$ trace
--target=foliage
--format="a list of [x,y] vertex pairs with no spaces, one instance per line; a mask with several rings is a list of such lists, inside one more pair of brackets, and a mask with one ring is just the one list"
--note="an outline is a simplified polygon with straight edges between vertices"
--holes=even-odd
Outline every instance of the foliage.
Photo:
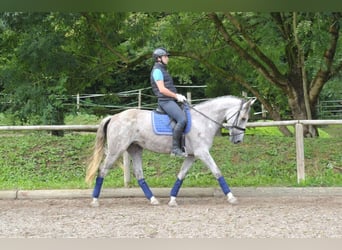
[[[199,85],[207,85],[205,93],[196,93],[200,98],[217,96],[226,94],[241,95],[242,90],[250,96],[256,96],[259,101],[257,108],[261,108],[261,103],[268,112],[268,118],[275,120],[288,119],[303,119],[308,117],[307,108],[311,109],[315,118],[315,108],[320,93],[323,88],[321,99],[332,98],[339,90],[338,83],[341,77],[342,54],[340,36],[341,13],[303,13],[281,12],[267,13],[241,12],[228,13],[168,12],[149,13],[137,12],[110,12],[76,13],[42,12],[32,13],[20,12],[0,13],[0,73],[1,111],[11,114],[15,120],[23,124],[63,124],[66,114],[73,112],[66,104],[67,97],[78,93],[93,94],[117,93],[129,90],[150,87],[149,76],[152,64],[151,53],[155,47],[167,47],[172,56],[168,68],[176,84]],[[114,95],[96,99],[87,99],[88,103],[94,106],[83,109],[86,113],[104,115],[118,110],[95,108],[96,104],[128,104],[134,102],[131,97],[120,98]],[[308,87],[310,105],[306,108],[304,86]],[[156,103],[152,97],[146,97],[145,102]],[[305,59],[301,64],[300,55]]]
[[342,100],[342,93],[341,82],[341,78],[328,82],[325,87],[324,87],[320,96],[322,101],[327,100]]
[[64,113],[63,104],[59,97],[64,95],[67,89],[67,85],[69,75],[66,71],[74,69],[74,57],[62,48],[66,42],[64,33],[59,30],[55,14],[43,13],[5,13],[2,17],[3,24],[2,28],[7,35],[2,40],[6,49],[10,48],[13,49],[3,56],[3,60],[8,62],[1,66],[3,92],[9,97],[10,101],[1,108],[11,113],[23,124],[64,124]]

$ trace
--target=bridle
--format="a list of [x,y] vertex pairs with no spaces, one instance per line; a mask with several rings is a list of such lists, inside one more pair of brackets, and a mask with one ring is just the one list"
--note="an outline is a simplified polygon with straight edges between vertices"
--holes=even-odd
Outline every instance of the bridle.
[[229,136],[233,136],[233,137],[244,133],[246,129],[239,126],[238,127],[238,122],[240,115],[244,102],[242,99],[239,110],[233,114],[230,118],[226,119],[228,122],[232,117],[236,116],[232,125],[226,124],[228,123],[223,123],[223,125],[222,126],[230,131],[233,128],[243,132],[235,134]]
[[239,110],[237,111],[231,116],[227,119],[225,120],[229,121],[232,117],[236,116],[232,125],[225,123],[222,124],[218,122],[202,112],[196,109],[187,102],[186,103],[187,106],[192,109],[206,118],[211,121],[218,125],[220,128],[224,128],[230,131],[233,128],[243,132],[241,132],[236,134],[230,134],[230,136],[234,136],[233,137],[244,133],[246,129],[239,126],[238,125],[238,121],[244,102],[242,99],[241,102]]

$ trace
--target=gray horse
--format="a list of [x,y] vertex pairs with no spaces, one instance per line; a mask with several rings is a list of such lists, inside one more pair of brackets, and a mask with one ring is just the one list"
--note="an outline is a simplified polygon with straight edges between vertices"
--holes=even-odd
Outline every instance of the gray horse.
[[[86,174],[86,183],[91,184],[97,175],[93,195],[93,199],[91,204],[94,206],[99,206],[98,200],[102,186],[103,181],[109,170],[126,150],[131,157],[133,165],[133,173],[146,197],[153,205],[159,204],[144,178],[142,164],[142,153],[144,149],[159,153],[165,153],[169,154],[171,151],[171,136],[165,135],[157,135],[154,131],[152,127],[151,111],[135,109],[130,109],[114,115],[104,118],[101,122],[97,131],[94,152]],[[177,206],[176,198],[181,187],[182,183],[193,163],[196,159],[200,159],[211,171],[218,182],[229,203],[233,204],[237,203],[237,199],[232,193],[221,172],[209,152],[212,146],[215,134],[223,127],[229,129],[231,142],[238,143],[243,141],[244,133],[249,116],[250,108],[256,99],[254,98],[247,100],[232,96],[222,96],[203,102],[192,107],[190,105],[191,123],[191,129],[185,136],[185,144],[188,155],[185,159],[170,194],[170,200],[168,204],[171,206]]]

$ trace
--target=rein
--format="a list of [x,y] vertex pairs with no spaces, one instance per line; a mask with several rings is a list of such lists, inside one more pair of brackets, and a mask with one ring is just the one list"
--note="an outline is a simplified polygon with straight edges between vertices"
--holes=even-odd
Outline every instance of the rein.
[[189,105],[189,103],[186,103],[189,107],[190,108],[192,109],[203,116],[209,120],[213,122],[219,126],[220,126],[220,128],[224,127],[223,124],[222,124],[211,118],[202,112],[194,108],[193,106]]
[[[237,114],[238,114],[235,119],[232,125],[231,126],[226,123],[221,124],[221,123],[218,122],[202,112],[196,109],[188,103],[186,101],[186,105],[187,105],[192,109],[206,118],[211,121],[218,125],[221,128],[225,128],[227,129],[234,128],[238,130],[243,131],[244,134],[245,128],[239,127],[237,124],[241,109],[242,109],[243,101],[241,101],[240,108],[237,112],[235,112],[232,116],[225,120],[229,120]],[[239,134],[236,134],[232,136],[235,136]]]

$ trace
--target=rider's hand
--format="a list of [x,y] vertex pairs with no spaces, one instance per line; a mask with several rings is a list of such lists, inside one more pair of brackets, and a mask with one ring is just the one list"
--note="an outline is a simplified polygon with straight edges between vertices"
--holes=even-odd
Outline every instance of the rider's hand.
[[177,101],[182,103],[186,101],[187,100],[185,96],[180,94],[176,94],[176,97]]

